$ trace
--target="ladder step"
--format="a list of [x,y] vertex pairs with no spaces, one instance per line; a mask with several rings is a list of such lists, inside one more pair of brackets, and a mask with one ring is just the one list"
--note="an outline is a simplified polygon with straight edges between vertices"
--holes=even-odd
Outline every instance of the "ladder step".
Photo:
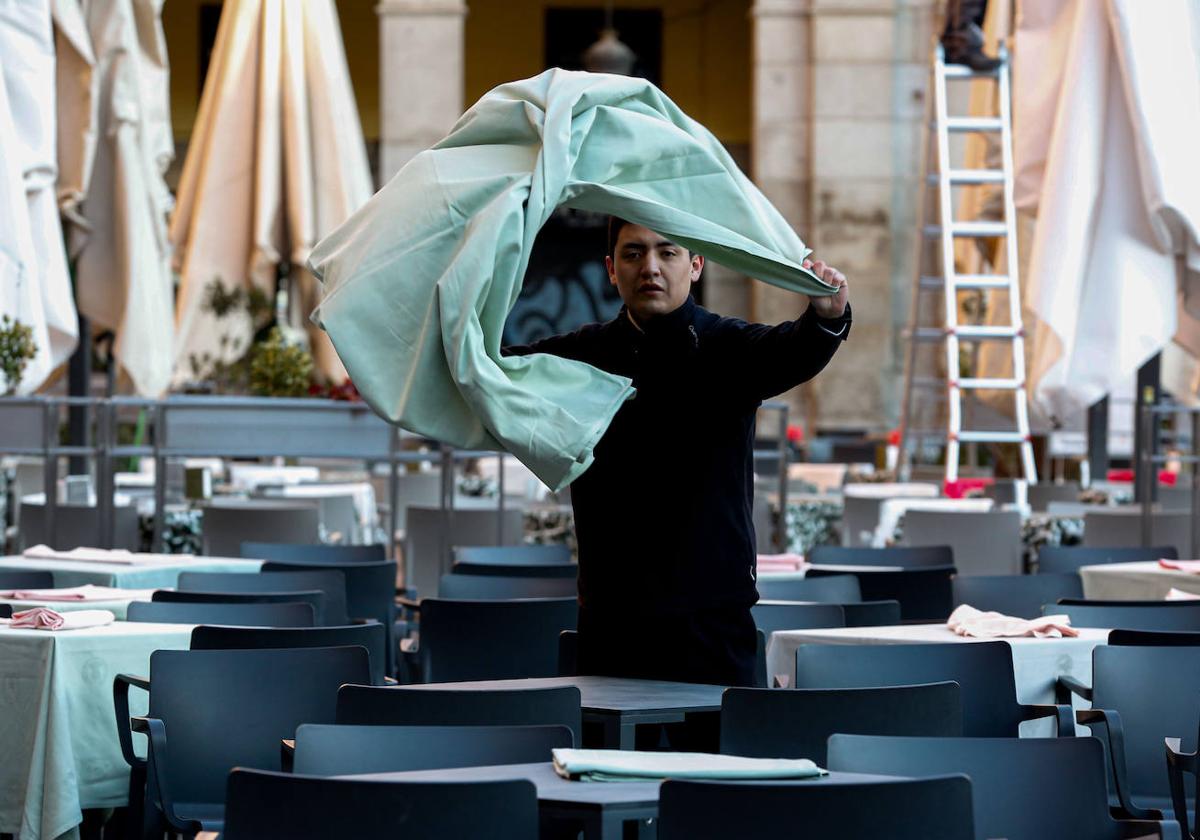
[[984,442],[1007,443],[1024,443],[1029,441],[1029,436],[1018,432],[990,431],[961,431],[956,436],[960,442]]
[[956,327],[954,329],[959,338],[998,339],[1007,339],[1024,336],[1023,329],[1009,325],[1002,326],[965,325]]
[[965,65],[955,64],[944,64],[944,74],[946,79],[977,79],[998,78],[998,70],[1003,68],[1003,65],[996,70],[982,72],[973,70],[969,67]]
[[985,390],[1017,390],[1024,387],[1024,382],[1015,379],[1007,378],[963,378],[958,381],[958,387],[962,389]]
[[[950,185],[966,185],[999,184],[1004,182],[1004,170],[976,169],[952,169],[947,171]],[[940,183],[938,173],[934,172],[929,174],[926,179],[927,183],[931,185],[936,185]]]
[[[954,278],[954,284],[957,290],[972,289],[999,288],[1009,288],[1011,284],[1010,277],[1003,275],[957,274]],[[920,285],[921,289],[944,290],[945,280],[943,276],[926,276],[920,278]]]
[[[954,222],[951,226],[951,235],[958,238],[984,238],[1001,237],[1007,235],[1007,225],[1003,222],[981,221],[970,221],[968,222]],[[925,235],[929,238],[939,238],[943,231],[940,225],[927,225],[924,229]]]
[[948,117],[946,121],[946,129],[951,132],[998,132],[1002,130],[1003,122],[999,117]]

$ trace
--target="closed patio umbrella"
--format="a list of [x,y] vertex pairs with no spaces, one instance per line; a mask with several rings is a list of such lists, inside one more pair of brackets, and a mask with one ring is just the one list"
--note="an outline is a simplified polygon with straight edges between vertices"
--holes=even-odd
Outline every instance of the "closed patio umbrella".
[[[176,312],[178,339],[176,379],[190,375],[189,356],[205,352],[229,361],[235,354],[218,344],[222,333],[238,336],[244,351],[252,328],[246,319],[239,324],[217,323],[202,307],[206,287],[216,278],[228,289],[256,287],[269,295],[274,292],[277,266],[285,261],[293,265],[294,290],[307,313],[315,301],[314,280],[302,269],[315,242],[368,200],[372,191],[366,153],[333,0],[226,0],[194,129],[183,170],[169,232],[181,277]],[[344,379],[344,370],[324,336],[314,329],[310,332],[317,369],[333,381]]]

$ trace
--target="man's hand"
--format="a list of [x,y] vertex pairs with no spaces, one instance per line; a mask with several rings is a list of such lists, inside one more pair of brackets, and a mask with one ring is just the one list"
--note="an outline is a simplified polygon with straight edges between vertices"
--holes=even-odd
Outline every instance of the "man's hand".
[[820,260],[813,261],[805,260],[802,265],[811,271],[828,285],[835,286],[838,290],[835,294],[828,296],[810,296],[810,304],[816,315],[822,318],[829,319],[839,318],[844,314],[848,298],[848,286],[846,278],[840,271]]

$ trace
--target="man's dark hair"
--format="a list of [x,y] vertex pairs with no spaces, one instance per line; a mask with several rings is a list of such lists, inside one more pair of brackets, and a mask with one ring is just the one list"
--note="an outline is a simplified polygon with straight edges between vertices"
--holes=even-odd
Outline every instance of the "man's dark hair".
[[[607,255],[615,261],[615,249],[620,231],[625,226],[633,223],[616,216],[610,215],[607,227]],[[690,257],[691,254],[690,249],[684,249],[688,251]]]

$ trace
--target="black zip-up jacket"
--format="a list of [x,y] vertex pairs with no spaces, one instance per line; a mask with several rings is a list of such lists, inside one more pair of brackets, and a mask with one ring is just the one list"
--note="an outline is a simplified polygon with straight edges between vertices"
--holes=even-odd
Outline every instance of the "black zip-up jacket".
[[633,380],[637,394],[623,405],[597,446],[593,465],[570,486],[579,552],[580,605],[596,611],[677,614],[717,608],[747,608],[758,600],[755,583],[756,545],[752,521],[754,424],[759,403],[813,377],[825,367],[850,331],[850,307],[840,319],[819,319],[810,308],[800,319],[775,326],[748,323],[709,312],[689,298],[679,309],[648,322],[643,332],[631,322],[624,308],[613,320],[524,346],[506,348],[506,354],[547,353],[581,361]]

